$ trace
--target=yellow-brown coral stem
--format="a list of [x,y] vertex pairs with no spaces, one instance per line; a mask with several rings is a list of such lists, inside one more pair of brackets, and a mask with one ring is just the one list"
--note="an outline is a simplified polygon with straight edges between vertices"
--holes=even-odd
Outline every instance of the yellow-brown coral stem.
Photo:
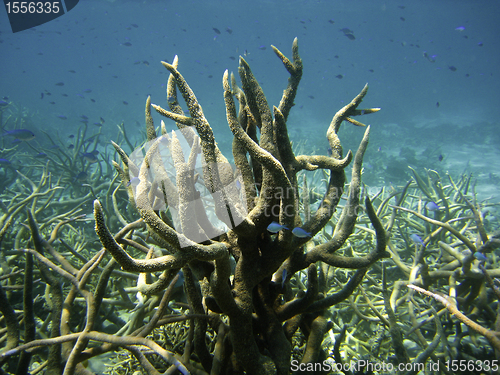
[[9,301],[2,285],[0,283],[0,311],[4,318],[6,327],[7,335],[6,345],[5,346],[3,352],[0,353],[0,357],[7,352],[14,348],[18,345],[20,333],[19,324],[14,310]]
[[449,223],[429,218],[413,210],[404,207],[396,206],[390,206],[396,209],[411,213],[421,219],[432,224],[442,227],[450,232],[463,242],[465,246],[467,246],[473,253],[477,251],[476,248],[469,239],[468,239],[457,230],[450,225]]
[[273,50],[283,63],[290,76],[287,87],[284,91],[280,102],[278,108],[283,115],[285,122],[288,118],[288,115],[294,104],[295,97],[297,92],[297,88],[301,79],[303,66],[299,53],[298,46],[298,39],[295,38],[292,45],[292,62],[274,46],[271,46]]
[[446,298],[442,296],[419,287],[415,285],[409,284],[408,287],[433,298],[444,305],[447,309],[461,321],[472,329],[486,337],[488,340],[497,351],[500,352],[500,339],[497,335],[498,333],[487,329],[475,322],[470,319],[458,310],[456,306]]
[[[361,177],[362,163],[364,154],[368,145],[369,137],[370,127],[367,127],[361,142],[355,155],[352,170],[352,175],[347,203],[341,214],[332,239],[333,242],[344,243],[347,238],[351,235],[358,215],[360,195]],[[368,200],[366,205],[370,204]]]
[[[212,360],[206,344],[206,340],[207,320],[203,318],[198,319],[194,319],[194,346],[196,354],[205,370],[208,371],[212,366]],[[200,315],[205,313],[202,301],[202,296],[195,283],[194,276],[189,267],[184,267],[183,270],[185,280],[184,283],[186,294],[190,307],[190,311],[196,314]]]
[[319,291],[319,287],[317,277],[317,272],[315,264],[311,264],[308,268],[307,288],[305,293],[302,297],[294,299],[284,304],[277,309],[276,313],[280,321],[286,321],[294,316],[299,314],[312,304],[316,299],[318,295]]
[[152,97],[148,96],[146,101],[145,112],[145,120],[146,128],[147,140],[150,141],[154,140],[156,137],[156,131],[155,129],[153,120],[151,116],[151,98]]
[[[145,346],[149,348],[166,360],[178,366],[179,369],[182,369],[184,374],[188,374],[188,371],[180,361],[180,357],[169,351],[164,349],[153,340],[139,337],[128,336],[122,337],[95,331],[92,331],[85,333],[87,339],[96,341],[113,343],[120,346],[135,345]],[[18,354],[20,352],[35,347],[51,345],[72,341],[79,338],[84,332],[80,332],[47,339],[35,340],[0,354],[0,359]]]
[[240,56],[238,69],[242,85],[242,90],[244,91],[249,108],[255,118],[257,123],[260,127],[261,136],[259,144],[263,149],[269,152],[274,156],[277,157],[276,152],[277,151],[274,132],[272,115],[271,111],[261,87],[251,71],[250,67],[244,58]]
[[341,267],[355,269],[367,267],[377,260],[388,256],[389,255],[386,251],[386,235],[383,227],[376,215],[373,207],[368,197],[366,197],[365,202],[368,215],[376,232],[377,244],[375,249],[365,256],[361,257],[348,257],[336,255],[333,253],[340,247],[341,242],[332,237],[332,240],[316,246],[307,253],[304,258],[303,264],[310,264],[320,260],[335,267]]
[[331,329],[331,324],[326,317],[326,313],[320,315],[314,319],[311,325],[311,329],[309,335],[307,339],[306,347],[302,359],[301,363],[315,363],[319,362],[320,358],[320,350],[324,335]]
[[[293,191],[292,186],[281,163],[270,153],[256,144],[240,126],[237,119],[235,106],[229,82],[229,77],[227,69],[224,74],[223,82],[224,90],[224,95],[226,106],[226,113],[229,126],[235,137],[240,141],[255,160],[259,161],[273,176],[273,183],[281,187],[287,193],[283,194],[282,203],[285,207],[290,207],[290,214],[283,218],[284,225],[292,225],[294,218],[295,196],[289,193]],[[255,215],[251,212],[249,216],[250,221],[255,221],[251,218]],[[259,207],[259,213],[260,211],[262,207]],[[263,189],[267,188],[263,185]]]
[[366,94],[368,89],[368,85],[365,85],[361,92],[348,104],[336,113],[333,118],[327,131],[327,138],[330,144],[332,152],[332,157],[339,159],[341,159],[343,153],[341,144],[338,136],[338,132],[342,123],[348,116],[352,115]]
[[152,106],[159,114],[172,120],[176,122],[177,123],[187,126],[193,126],[194,122],[192,118],[184,115],[183,114],[179,114],[165,110],[161,106],[153,104],[152,105]]
[[297,165],[297,170],[301,170],[303,169],[311,171],[320,168],[324,169],[337,170],[344,170],[348,166],[352,159],[353,155],[351,151],[349,150],[346,156],[342,159],[336,159],[329,157],[325,155],[300,155],[296,157]]
[[339,292],[334,293],[327,296],[322,299],[318,300],[311,304],[307,310],[309,312],[318,311],[340,303],[351,295],[356,287],[360,284],[364,276],[367,271],[367,268],[362,268],[357,270],[347,283],[343,287]]
[[[95,200],[94,205],[94,214],[96,221],[96,231],[100,240],[103,245],[112,255],[124,270],[135,272],[152,272],[161,271],[169,269],[177,269],[182,267],[189,261],[193,259],[206,260],[213,260],[218,258],[227,254],[227,248],[225,243],[216,243],[208,245],[200,245],[192,242],[185,238],[186,243],[190,242],[192,245],[186,247],[173,255],[168,255],[147,260],[134,259],[117,243],[105,225],[103,212],[99,202]],[[160,222],[159,217],[155,221]]]

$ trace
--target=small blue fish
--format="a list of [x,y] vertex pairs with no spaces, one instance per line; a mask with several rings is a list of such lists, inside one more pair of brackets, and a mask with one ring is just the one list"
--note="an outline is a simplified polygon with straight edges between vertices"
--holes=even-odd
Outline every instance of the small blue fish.
[[292,232],[295,236],[301,238],[312,237],[311,233],[309,232],[307,232],[303,229],[299,227],[297,227],[293,229]]
[[426,208],[430,211],[439,211],[439,207],[435,202],[431,201],[426,204]]
[[288,228],[282,225],[281,225],[277,222],[273,221],[272,223],[268,225],[267,230],[272,233],[276,233],[283,229],[288,230],[289,230]]
[[9,103],[3,100],[0,100],[0,107],[5,107],[9,105]]
[[2,158],[0,158],[0,166],[7,166],[12,164],[9,160]]
[[41,152],[39,153],[33,157],[37,158],[41,158],[39,159],[47,158],[47,154],[43,152]]
[[14,129],[16,130],[7,131],[1,135],[4,136],[10,136],[22,141],[29,141],[35,138],[35,134],[31,131],[27,129]]
[[421,246],[425,247],[425,245],[422,239],[419,235],[415,234],[411,234],[410,237],[410,238],[414,243],[418,245],[423,245]]
[[179,277],[177,281],[174,286],[176,288],[182,287],[184,283],[184,275],[182,270],[181,269],[178,273]]
[[482,262],[486,262],[487,259],[485,255],[480,252],[476,252],[472,255],[479,261]]

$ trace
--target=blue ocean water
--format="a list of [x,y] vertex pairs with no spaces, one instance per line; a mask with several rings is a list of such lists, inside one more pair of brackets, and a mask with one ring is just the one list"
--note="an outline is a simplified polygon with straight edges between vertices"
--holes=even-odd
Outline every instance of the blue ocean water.
[[[371,143],[365,160],[366,182],[376,185],[387,183],[400,184],[410,176],[407,166],[436,169],[441,173],[474,172],[485,196],[495,194],[500,177],[499,87],[500,29],[497,18],[500,8],[499,1],[352,1],[259,1],[102,1],[82,0],[71,12],[51,22],[15,34],[11,32],[5,11],[0,11],[0,96],[31,114],[30,129],[37,134],[36,142],[45,143],[44,131],[68,140],[88,117],[89,126],[100,126],[110,141],[118,136],[116,125],[122,122],[131,138],[143,141],[144,104],[150,94],[154,103],[166,106],[165,87],[169,72],[159,63],[180,56],[179,69],[195,91],[220,145],[228,156],[232,138],[226,122],[222,93],[222,75],[225,69],[237,73],[239,55],[244,55],[265,91],[270,105],[277,105],[289,75],[271,49],[271,43],[290,57],[292,40],[297,36],[305,71],[288,125],[293,141],[306,140],[311,151],[326,154],[327,143],[324,135],[334,113],[349,101],[368,83],[370,87],[363,106],[383,108],[380,112],[360,119],[371,125]],[[343,149],[355,149],[364,130],[347,124],[343,130]],[[157,126],[161,116],[155,115]]]

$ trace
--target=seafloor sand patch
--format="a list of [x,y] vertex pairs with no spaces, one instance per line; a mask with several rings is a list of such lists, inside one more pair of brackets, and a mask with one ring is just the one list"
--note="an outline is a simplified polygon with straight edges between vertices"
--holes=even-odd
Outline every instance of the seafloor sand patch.
[[446,152],[448,156],[446,163],[449,173],[453,176],[464,173],[472,173],[475,181],[475,189],[479,199],[487,199],[491,197],[490,202],[500,202],[500,149],[482,144],[474,144],[470,145],[463,145],[459,148],[449,145]]

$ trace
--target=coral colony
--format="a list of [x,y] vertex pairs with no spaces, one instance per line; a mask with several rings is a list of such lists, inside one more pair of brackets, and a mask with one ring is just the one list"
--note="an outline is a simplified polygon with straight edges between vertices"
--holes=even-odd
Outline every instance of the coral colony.
[[[483,366],[484,372],[494,371],[500,351],[497,320],[500,270],[494,250],[500,245],[500,235],[492,233],[492,221],[485,220],[488,204],[476,202],[469,176],[443,178],[434,171],[413,172],[413,178],[403,187],[383,187],[369,197],[361,178],[370,129],[353,117],[377,112],[379,108],[358,109],[369,88],[365,86],[353,100],[335,114],[326,131],[329,154],[309,155],[288,138],[287,122],[304,68],[294,39],[291,59],[273,47],[290,76],[279,105],[271,107],[245,59],[240,57],[238,72],[241,85],[227,70],[222,78],[227,120],[234,137],[231,158],[222,154],[198,100],[179,70],[179,60],[162,64],[170,73],[167,86],[167,110],[146,100],[146,143],[135,148],[121,125],[114,162],[107,162],[113,155],[107,146],[96,151],[101,131],[88,138],[86,122],[69,146],[44,150],[43,162],[23,173],[2,162],[2,213],[0,218],[1,264],[0,288],[1,334],[0,364],[3,374],[36,374],[167,374],[416,373],[424,369],[438,373],[458,373],[460,361]],[[338,133],[343,122],[364,130],[357,152],[344,154]],[[177,131],[167,132],[165,122],[155,128],[150,108],[176,123]],[[95,233],[82,211],[93,201]],[[27,139],[34,134],[20,126],[19,135]],[[8,162],[13,153],[6,149],[0,156]]]

